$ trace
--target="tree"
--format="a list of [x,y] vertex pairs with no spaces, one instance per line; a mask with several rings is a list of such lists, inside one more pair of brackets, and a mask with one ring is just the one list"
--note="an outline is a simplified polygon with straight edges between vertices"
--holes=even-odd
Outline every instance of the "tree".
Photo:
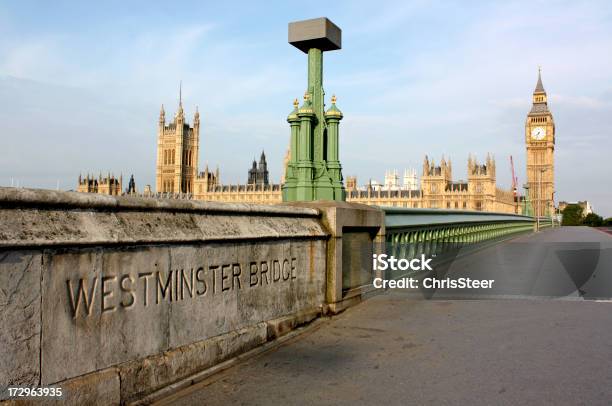
[[583,219],[583,224],[592,227],[598,227],[602,225],[603,225],[603,218],[595,213],[590,213]]
[[562,213],[562,226],[578,226],[582,224],[583,218],[583,208],[576,204],[568,204]]
[[612,226],[612,217],[609,217],[604,220],[602,225],[605,226]]

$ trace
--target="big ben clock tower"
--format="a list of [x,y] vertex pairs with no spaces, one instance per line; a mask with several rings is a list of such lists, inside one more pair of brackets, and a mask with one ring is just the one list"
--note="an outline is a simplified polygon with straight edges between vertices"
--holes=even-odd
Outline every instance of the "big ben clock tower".
[[542,83],[540,70],[539,72],[537,84],[533,94],[533,102],[531,110],[528,114],[525,126],[525,138],[527,154],[527,180],[530,195],[534,210],[534,216],[550,216],[554,203],[553,199],[554,187],[554,161],[555,127],[553,117],[547,106],[547,95]]

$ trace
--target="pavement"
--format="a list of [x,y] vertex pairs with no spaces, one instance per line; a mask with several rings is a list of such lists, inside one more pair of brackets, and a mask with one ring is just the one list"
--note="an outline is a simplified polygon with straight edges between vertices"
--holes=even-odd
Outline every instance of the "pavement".
[[[486,248],[456,260],[446,272],[447,277],[466,275],[473,268],[502,280],[510,291],[522,292],[529,281],[533,286],[554,276],[568,276],[563,288],[577,287],[571,292],[556,290],[547,299],[537,294],[521,294],[506,296],[503,290],[491,299],[473,300],[421,300],[396,289],[375,297],[339,315],[305,329],[304,333],[271,350],[172,395],[157,404],[188,405],[379,405],[612,405],[612,303],[609,298],[590,296],[581,288],[600,293],[608,291],[594,288],[598,284],[607,284],[612,273],[612,257],[609,253],[612,236],[599,231],[582,227],[567,227],[529,235]],[[575,246],[576,256],[586,259],[596,255],[596,260],[588,263],[586,277],[571,270],[576,265],[562,253]],[[488,261],[486,268],[478,265],[481,261]],[[529,267],[538,277],[529,277]]]

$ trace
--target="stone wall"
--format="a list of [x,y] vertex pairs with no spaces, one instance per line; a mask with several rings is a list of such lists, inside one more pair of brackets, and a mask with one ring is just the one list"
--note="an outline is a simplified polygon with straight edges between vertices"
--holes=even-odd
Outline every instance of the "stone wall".
[[59,384],[64,390],[66,404],[116,404],[133,400],[264,343],[287,329],[277,327],[308,322],[321,313],[326,301],[326,260],[329,236],[316,209],[300,207],[264,206],[113,197],[87,194],[0,188],[0,396],[6,400],[8,386],[33,386]]

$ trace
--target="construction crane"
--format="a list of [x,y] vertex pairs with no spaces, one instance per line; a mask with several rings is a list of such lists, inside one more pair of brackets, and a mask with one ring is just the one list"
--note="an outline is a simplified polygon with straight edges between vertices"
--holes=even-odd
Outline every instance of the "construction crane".
[[519,214],[518,213],[518,207],[520,199],[520,196],[518,188],[518,178],[516,177],[512,154],[511,156],[510,154],[510,160],[512,176],[512,187],[515,205],[515,213]]

